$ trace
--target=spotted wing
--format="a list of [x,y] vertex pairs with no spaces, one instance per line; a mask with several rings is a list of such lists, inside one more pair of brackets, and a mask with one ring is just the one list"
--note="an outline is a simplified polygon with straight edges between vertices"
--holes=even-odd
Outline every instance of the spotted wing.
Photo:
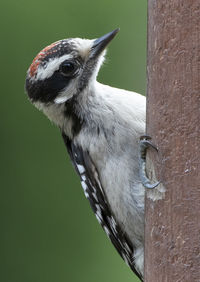
[[115,247],[120,255],[130,267],[137,276],[142,280],[141,276],[135,268],[133,258],[133,247],[124,233],[120,228],[115,219],[108,204],[102,187],[99,178],[97,170],[95,166],[90,157],[88,152],[83,150],[79,147],[74,145],[72,141],[63,133],[62,134],[63,138],[69,154],[72,161],[76,170],[80,177],[83,190],[84,190],[85,195],[88,199],[97,219],[101,225]]

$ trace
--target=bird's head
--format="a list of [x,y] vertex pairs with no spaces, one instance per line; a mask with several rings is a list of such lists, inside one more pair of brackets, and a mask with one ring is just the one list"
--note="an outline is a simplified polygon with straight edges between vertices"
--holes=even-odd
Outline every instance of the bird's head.
[[115,36],[120,29],[117,29],[97,39],[92,40],[76,38],[66,39],[55,42],[43,49],[34,59],[28,70],[26,80],[26,89],[29,97],[33,103],[38,102],[51,104],[52,103],[59,104],[65,102],[75,95],[79,94],[83,90],[91,83],[95,81],[100,67],[103,61],[105,50],[108,44]]

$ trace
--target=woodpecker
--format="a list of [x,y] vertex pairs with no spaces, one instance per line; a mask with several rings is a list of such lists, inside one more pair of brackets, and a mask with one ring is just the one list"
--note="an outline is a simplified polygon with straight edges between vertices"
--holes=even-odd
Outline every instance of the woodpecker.
[[91,40],[87,39],[71,38],[58,41],[46,47],[36,56],[28,70],[26,80],[26,88],[30,101],[54,123],[59,127],[71,160],[79,176],[85,195],[88,199],[97,219],[101,225],[120,255],[139,278],[143,281],[144,264],[144,189],[139,174],[139,164],[138,160],[140,136],[144,135],[145,129],[146,102],[145,97],[137,93],[111,87],[97,82],[97,75],[104,60],[107,46],[119,31],[117,29],[99,38]]

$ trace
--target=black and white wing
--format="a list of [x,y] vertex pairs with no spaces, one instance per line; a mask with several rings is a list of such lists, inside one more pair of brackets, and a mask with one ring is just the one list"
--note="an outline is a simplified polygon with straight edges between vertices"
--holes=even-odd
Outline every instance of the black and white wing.
[[135,274],[142,280],[142,278],[135,268],[133,256],[133,252],[134,248],[124,233],[120,228],[112,214],[111,210],[107,201],[101,184],[99,179],[98,172],[87,151],[83,151],[80,147],[74,145],[72,141],[63,133],[62,134],[63,138],[69,154],[72,161],[76,170],[79,175],[81,180],[81,184],[84,191],[85,195],[88,199],[97,219],[101,225],[115,247],[120,255],[130,267]]

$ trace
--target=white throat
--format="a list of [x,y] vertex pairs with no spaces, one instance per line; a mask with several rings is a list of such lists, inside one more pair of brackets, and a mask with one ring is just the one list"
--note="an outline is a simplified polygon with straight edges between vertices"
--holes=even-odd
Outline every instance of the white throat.
[[34,105],[41,111],[55,124],[60,128],[63,128],[65,120],[64,109],[65,111],[65,105],[64,103],[60,104],[45,104],[41,102],[34,102]]

